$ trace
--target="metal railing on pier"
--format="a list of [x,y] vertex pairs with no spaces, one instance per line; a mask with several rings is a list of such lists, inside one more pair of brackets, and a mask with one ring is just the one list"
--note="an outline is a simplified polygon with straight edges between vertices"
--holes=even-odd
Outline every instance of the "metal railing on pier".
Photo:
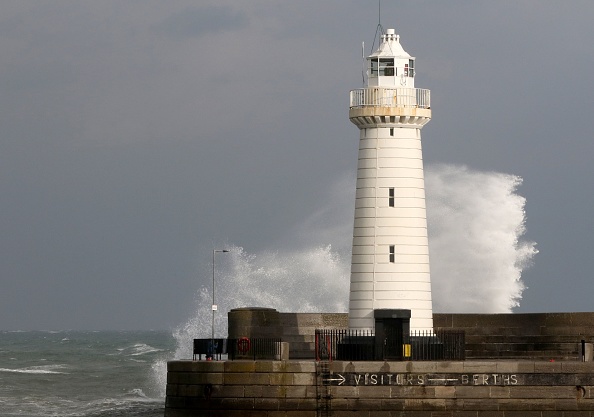
[[219,338],[212,339],[193,339],[193,360],[195,360],[198,355],[199,360],[202,360],[202,355],[205,355],[205,358],[212,358],[220,360],[223,354],[227,354],[227,339],[223,339]]
[[250,338],[244,337],[237,339],[194,339],[193,344],[193,359],[202,360],[202,354],[207,359],[214,359],[221,360],[225,354],[229,360],[242,359],[272,359],[280,359],[281,355],[281,338]]
[[318,361],[346,360],[353,361],[390,360],[410,360],[414,361],[433,360],[465,360],[465,331],[451,330],[427,331],[413,331],[408,334],[402,334],[396,331],[392,332],[381,339],[376,337],[372,332],[347,329],[323,329],[315,331],[315,354]]
[[351,360],[356,361],[373,360],[375,356],[375,337],[371,331],[359,331],[347,329],[316,329],[315,334],[315,349],[317,361],[336,360]]

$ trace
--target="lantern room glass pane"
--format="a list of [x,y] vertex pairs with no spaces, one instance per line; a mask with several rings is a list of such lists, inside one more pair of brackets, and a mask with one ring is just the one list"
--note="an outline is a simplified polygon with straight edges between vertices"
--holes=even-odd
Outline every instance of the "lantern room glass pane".
[[380,75],[385,76],[395,76],[394,59],[392,58],[380,58],[379,63],[379,69]]
[[392,76],[396,75],[396,70],[394,66],[394,58],[381,58],[377,59],[370,59],[370,77],[385,76]]
[[378,68],[379,64],[377,60],[372,60],[370,61],[371,67],[371,76],[376,77],[378,76]]

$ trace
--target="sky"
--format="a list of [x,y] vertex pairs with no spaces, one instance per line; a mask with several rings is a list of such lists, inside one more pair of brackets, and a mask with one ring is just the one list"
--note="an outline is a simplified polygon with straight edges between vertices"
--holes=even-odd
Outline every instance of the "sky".
[[[0,7],[0,329],[168,329],[186,320],[193,310],[197,291],[212,284],[212,250],[235,246],[255,255],[277,251],[294,254],[316,245],[349,248],[354,202],[343,204],[322,228],[311,220],[328,206],[350,200],[356,167],[358,131],[348,120],[348,91],[362,86],[362,41],[369,55],[379,21],[384,29],[395,28],[406,51],[417,58],[415,87],[431,89],[433,119],[422,131],[425,166],[448,164],[481,172],[513,174],[523,180],[516,192],[525,198],[525,240],[535,243],[539,253],[521,276],[525,288],[517,312],[592,311],[594,257],[593,194],[594,69],[594,3],[589,0],[418,1],[410,2],[382,1],[380,14],[376,3],[351,0],[309,1],[163,1],[141,0],[81,2],[3,0]],[[225,268],[227,254],[217,254],[216,265]]]

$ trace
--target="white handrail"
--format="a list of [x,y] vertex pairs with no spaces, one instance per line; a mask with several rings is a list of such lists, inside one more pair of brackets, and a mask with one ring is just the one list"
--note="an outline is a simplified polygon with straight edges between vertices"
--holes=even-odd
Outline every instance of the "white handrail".
[[421,108],[430,109],[430,90],[426,89],[408,88],[395,88],[369,87],[350,91],[350,108],[373,107],[400,107]]

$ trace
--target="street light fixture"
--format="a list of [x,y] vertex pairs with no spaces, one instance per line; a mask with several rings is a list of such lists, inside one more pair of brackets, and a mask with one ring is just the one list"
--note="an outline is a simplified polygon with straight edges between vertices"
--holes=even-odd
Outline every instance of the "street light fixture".
[[215,303],[215,255],[218,251],[218,253],[227,253],[231,251],[225,249],[219,250],[213,249],[212,269],[213,273],[212,278],[212,332],[211,336],[213,345],[214,347],[215,325],[215,311],[217,311],[217,306]]

